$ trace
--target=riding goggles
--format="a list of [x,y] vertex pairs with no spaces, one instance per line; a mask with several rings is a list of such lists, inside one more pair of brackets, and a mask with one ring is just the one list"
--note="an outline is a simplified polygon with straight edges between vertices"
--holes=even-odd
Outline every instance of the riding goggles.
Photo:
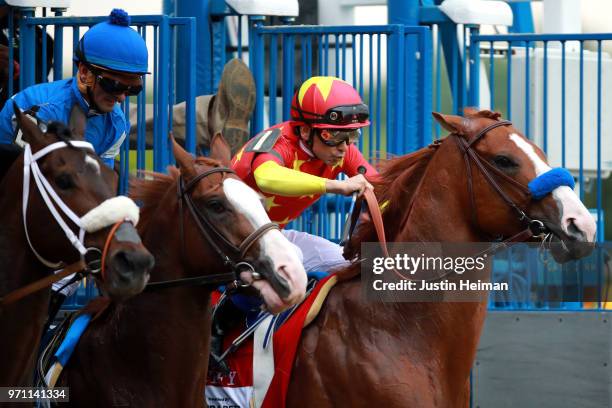
[[136,85],[126,85],[120,81],[109,78],[102,75],[102,72],[90,66],[89,65],[89,70],[94,74],[97,82],[104,91],[109,94],[117,96],[124,94],[128,96],[136,96],[141,92],[143,88],[142,84]]
[[358,141],[360,134],[359,130],[355,129],[348,130],[326,129],[321,129],[316,132],[319,138],[326,146],[335,147],[340,145],[345,142],[349,145]]

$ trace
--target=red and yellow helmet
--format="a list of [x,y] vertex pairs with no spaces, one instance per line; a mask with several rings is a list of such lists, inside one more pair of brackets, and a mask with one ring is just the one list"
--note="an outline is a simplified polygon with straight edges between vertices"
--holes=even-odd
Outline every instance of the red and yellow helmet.
[[300,122],[314,128],[341,129],[356,129],[369,125],[369,109],[363,102],[357,91],[348,83],[336,77],[328,76],[317,76],[306,80],[294,95],[291,107],[291,116],[294,121]]

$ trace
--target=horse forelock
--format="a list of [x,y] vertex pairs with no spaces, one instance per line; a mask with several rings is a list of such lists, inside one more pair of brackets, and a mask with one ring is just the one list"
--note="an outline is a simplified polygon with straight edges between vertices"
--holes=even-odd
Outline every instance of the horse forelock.
[[64,123],[54,121],[49,123],[46,133],[50,134],[54,134],[59,140],[64,142],[68,144],[68,145],[72,147],[70,142],[74,139],[71,130]]
[[[386,236],[387,241],[393,241],[401,231],[409,214],[410,207],[417,194],[418,187],[423,179],[427,167],[438,147],[429,146],[408,155],[381,162],[380,167],[380,179],[374,183],[377,197],[379,203],[387,203],[382,213]],[[355,236],[351,239],[351,243],[370,242],[376,242],[378,239],[373,222],[369,222],[359,226]],[[353,265],[338,273],[340,279],[344,280],[359,274],[359,268]],[[351,253],[347,254],[351,260],[354,256],[361,256],[360,245],[353,244]]]

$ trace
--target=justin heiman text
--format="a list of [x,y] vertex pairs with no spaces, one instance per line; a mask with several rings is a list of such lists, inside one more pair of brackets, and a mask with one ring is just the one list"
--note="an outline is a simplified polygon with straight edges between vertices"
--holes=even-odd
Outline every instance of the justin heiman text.
[[413,280],[403,280],[396,282],[384,282],[381,280],[373,280],[373,289],[377,291],[384,291],[388,290],[395,291],[455,291],[459,290],[472,291],[506,291],[510,288],[507,282],[484,282],[480,280],[475,281],[465,280],[461,280],[457,283],[446,280],[436,282]]

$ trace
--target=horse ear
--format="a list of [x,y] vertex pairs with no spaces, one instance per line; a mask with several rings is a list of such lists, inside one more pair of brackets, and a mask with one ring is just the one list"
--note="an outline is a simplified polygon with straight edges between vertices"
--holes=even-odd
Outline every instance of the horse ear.
[[195,173],[194,165],[195,161],[192,155],[183,149],[176,141],[173,136],[172,132],[170,132],[169,137],[172,140],[174,156],[178,166],[180,169],[182,174],[187,178],[191,178]]
[[436,112],[431,112],[434,118],[443,128],[452,133],[464,134],[465,129],[465,120],[463,117],[452,115],[447,115]]
[[231,167],[231,149],[227,142],[223,136],[222,133],[218,132],[213,137],[210,144],[210,157],[221,162],[221,164],[227,167]]
[[15,101],[11,99],[16,120],[17,126],[21,131],[23,141],[31,145],[33,150],[38,150],[49,143],[45,143],[46,139],[43,132],[40,129],[36,123],[34,118],[26,114],[24,114]]

